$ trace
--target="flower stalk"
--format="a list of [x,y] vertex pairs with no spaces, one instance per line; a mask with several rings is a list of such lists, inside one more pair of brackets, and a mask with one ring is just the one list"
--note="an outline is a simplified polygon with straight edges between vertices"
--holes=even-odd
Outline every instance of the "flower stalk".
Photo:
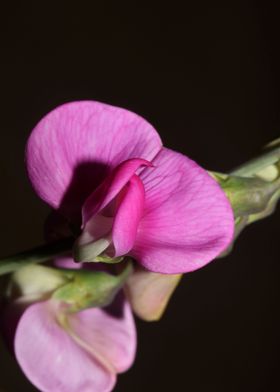
[[48,261],[55,257],[60,256],[70,251],[74,242],[74,238],[71,237],[54,242],[45,244],[29,250],[11,256],[5,257],[0,260],[0,276],[11,273],[15,271],[20,268],[33,264],[43,263]]

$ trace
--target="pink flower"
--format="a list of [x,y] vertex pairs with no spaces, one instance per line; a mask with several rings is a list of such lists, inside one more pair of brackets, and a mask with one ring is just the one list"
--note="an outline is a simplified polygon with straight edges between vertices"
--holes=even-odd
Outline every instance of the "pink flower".
[[201,267],[212,260],[228,246],[232,238],[234,225],[231,207],[224,193],[207,172],[186,156],[163,147],[159,135],[149,123],[137,115],[126,110],[95,102],[83,101],[62,105],[44,117],[34,129],[28,141],[26,153],[27,166],[30,179],[37,194],[52,207],[65,216],[73,224],[82,225],[82,232],[76,243],[75,256],[78,261],[97,261],[102,257],[132,256],[143,266],[151,271],[170,274],[187,272]]
[[[53,298],[30,304],[30,300],[34,300],[41,288],[29,279],[29,284],[25,287],[26,293],[8,305],[1,314],[2,322],[2,328],[9,344],[13,347],[17,361],[27,378],[42,392],[108,392],[112,390],[116,382],[116,375],[127,370],[134,361],[136,346],[136,332],[133,317],[129,305],[122,295],[118,295],[110,306],[105,308],[90,308],[77,313],[66,313],[62,304]],[[43,277],[45,289],[52,285],[57,283],[53,277]],[[25,274],[31,274],[27,270]],[[44,296],[42,291],[39,295]]]
[[122,308],[116,310],[116,314],[97,308],[91,308],[69,316],[65,327],[59,324],[55,306],[50,300],[31,305],[24,313],[19,322],[15,337],[15,351],[18,362],[25,374],[40,391],[45,392],[93,392],[105,392],[113,390],[116,380],[116,374],[127,370],[131,365],[134,359],[136,339],[133,318],[128,304],[124,303]]

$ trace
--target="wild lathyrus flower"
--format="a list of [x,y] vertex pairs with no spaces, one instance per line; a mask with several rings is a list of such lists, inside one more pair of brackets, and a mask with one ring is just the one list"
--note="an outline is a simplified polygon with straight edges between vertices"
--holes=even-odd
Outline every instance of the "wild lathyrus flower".
[[[91,391],[108,392],[112,390],[115,384],[117,374],[126,371],[133,363],[136,349],[136,332],[130,306],[121,292],[113,299],[123,282],[127,273],[116,276],[112,276],[102,272],[87,271],[77,269],[59,270],[48,267],[36,265],[31,265],[20,269],[12,275],[7,291],[7,305],[2,309],[1,320],[2,331],[21,368],[29,380],[42,392],[87,392]],[[67,267],[75,266],[74,262],[68,259]],[[65,258],[60,263],[67,263]]]
[[28,173],[33,186],[38,195],[53,208],[66,218],[79,234],[74,249],[75,261],[108,261],[120,257],[129,255],[150,271],[168,274],[184,273],[202,267],[223,251],[232,239],[234,224],[232,210],[228,200],[218,184],[207,172],[186,156],[163,147],[160,137],[152,126],[141,117],[126,110],[95,102],[83,101],[66,104],[57,108],[42,119],[32,132],[27,144],[26,157]]

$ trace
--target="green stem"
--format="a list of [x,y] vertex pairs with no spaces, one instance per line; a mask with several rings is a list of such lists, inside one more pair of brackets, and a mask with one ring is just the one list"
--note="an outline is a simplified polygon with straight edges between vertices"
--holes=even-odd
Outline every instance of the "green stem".
[[280,159],[280,147],[271,150],[267,150],[264,154],[249,161],[244,164],[241,165],[232,171],[231,170],[230,175],[240,176],[242,177],[247,176],[245,177],[250,177],[254,175],[265,168],[269,166],[277,163]]
[[0,276],[6,274],[13,272],[19,268],[27,265],[41,263],[45,262],[56,256],[60,255],[67,252],[71,250],[74,242],[74,238],[70,237],[56,242],[50,243],[45,244],[36,248],[11,256],[0,259]]

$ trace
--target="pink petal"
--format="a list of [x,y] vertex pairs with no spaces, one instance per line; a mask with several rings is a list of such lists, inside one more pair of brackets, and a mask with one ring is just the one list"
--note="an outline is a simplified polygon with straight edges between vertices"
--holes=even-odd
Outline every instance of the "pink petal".
[[[142,215],[144,202],[144,190],[143,185],[138,176],[133,173],[141,166],[151,166],[150,162],[140,159],[131,159],[120,163],[105,180],[87,199],[83,207],[83,231],[77,241],[75,246],[77,250],[74,257],[79,261],[89,261],[106,250],[107,253],[114,257],[125,254],[133,247],[139,221]],[[90,246],[90,253],[81,255],[80,251],[84,245]],[[114,245],[112,247],[112,240]]]
[[123,191],[123,196],[116,213],[113,225],[112,236],[115,252],[115,257],[121,256],[126,254],[130,251],[134,244],[140,220],[142,218],[144,207],[145,194],[143,184],[137,175],[134,175],[126,186],[126,187]]
[[24,373],[35,386],[42,392],[90,392],[94,391],[99,392],[108,392],[112,390],[116,380],[115,375],[105,367],[92,355],[78,345],[61,327],[57,322],[50,301],[32,304],[24,313],[18,324],[15,339],[15,351],[16,357]]
[[43,118],[34,129],[28,141],[26,152],[27,167],[29,176],[35,190],[42,199],[55,208],[59,208],[71,218],[79,214],[81,206],[89,195],[103,180],[109,171],[123,161],[132,158],[140,158],[150,160],[157,154],[161,147],[161,141],[158,134],[150,124],[142,118],[132,112],[94,101],[83,101],[69,103],[58,107]]
[[118,296],[110,307],[105,309],[96,308],[92,309],[88,309],[74,315],[70,322],[72,328],[78,336],[82,336],[83,340],[97,353],[113,366],[117,373],[126,371],[132,364],[135,358],[136,346],[136,331],[133,318],[129,304],[124,300],[122,296]]
[[137,169],[142,166],[151,166],[151,163],[145,160],[141,159],[131,159],[123,162],[115,168],[112,172],[103,182],[87,199],[83,207],[83,225],[85,225],[91,217],[107,206],[118,194],[123,188],[130,180],[133,176]]
[[183,273],[200,268],[218,256],[228,245],[232,239],[234,226],[233,213],[229,202],[224,193],[216,182],[200,167],[195,162],[180,154],[164,148],[153,161],[154,168],[145,169],[140,175],[145,188],[145,208],[144,215],[140,223],[135,244],[131,253],[143,266],[152,271],[163,273]]
[[59,256],[53,259],[53,263],[56,267],[64,269],[80,269],[84,267],[85,266],[81,263],[78,263],[74,262],[72,255],[72,252],[63,256]]

